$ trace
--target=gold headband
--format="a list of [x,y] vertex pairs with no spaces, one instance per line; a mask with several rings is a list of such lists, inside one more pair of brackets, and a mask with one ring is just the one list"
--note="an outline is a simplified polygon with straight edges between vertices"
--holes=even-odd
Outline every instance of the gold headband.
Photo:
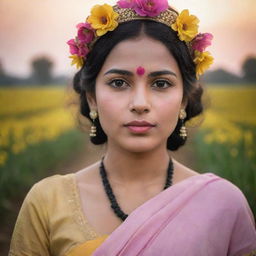
[[99,5],[95,5],[91,10],[91,15],[87,17],[86,22],[77,24],[78,31],[77,36],[67,42],[70,48],[72,64],[76,64],[78,68],[82,67],[87,55],[92,49],[94,44],[101,36],[110,31],[113,31],[119,24],[135,20],[152,20],[167,25],[171,29],[178,32],[177,33],[180,40],[185,42],[196,65],[196,74],[198,79],[213,62],[213,58],[210,53],[204,51],[206,47],[210,45],[213,37],[210,33],[198,33],[198,25],[199,21],[197,17],[193,15],[190,15],[188,10],[184,10],[179,14],[178,12],[168,5],[167,0],[120,0],[113,7],[107,4]]
[[170,7],[163,12],[162,12],[157,16],[153,17],[147,16],[142,16],[138,15],[135,11],[130,8],[121,8],[117,6],[119,5],[115,5],[113,8],[115,12],[119,14],[117,21],[119,24],[125,22],[135,20],[150,20],[162,23],[170,27],[176,21],[178,14],[175,10]]

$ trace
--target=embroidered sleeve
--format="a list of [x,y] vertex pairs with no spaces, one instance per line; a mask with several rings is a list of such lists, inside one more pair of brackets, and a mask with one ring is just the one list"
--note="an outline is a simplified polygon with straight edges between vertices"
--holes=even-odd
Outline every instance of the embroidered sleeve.
[[49,256],[49,245],[46,210],[43,206],[44,204],[42,196],[37,190],[37,183],[31,189],[27,195],[23,203],[18,216],[13,233],[10,247],[9,256],[23,256],[27,255],[34,256]]

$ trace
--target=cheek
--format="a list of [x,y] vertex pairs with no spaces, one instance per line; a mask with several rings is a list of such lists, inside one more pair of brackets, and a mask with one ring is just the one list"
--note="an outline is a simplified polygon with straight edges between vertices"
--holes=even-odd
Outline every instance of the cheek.
[[165,98],[160,101],[159,100],[158,111],[158,117],[159,121],[163,124],[166,129],[170,130],[174,129],[177,123],[181,106],[182,100],[182,94],[180,93],[176,93],[178,94],[173,94],[168,97]]
[[119,98],[113,96],[113,92],[102,91],[96,95],[98,104],[97,105],[100,121],[103,128],[108,129],[108,127],[114,127],[113,124],[117,122],[120,118],[120,113],[123,113],[122,108],[122,106]]

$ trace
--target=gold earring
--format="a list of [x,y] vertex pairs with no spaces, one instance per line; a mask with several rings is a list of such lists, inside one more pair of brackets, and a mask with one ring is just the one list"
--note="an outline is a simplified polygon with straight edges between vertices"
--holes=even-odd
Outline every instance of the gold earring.
[[180,134],[179,134],[182,139],[186,139],[187,135],[186,127],[185,127],[184,123],[184,119],[185,119],[187,115],[184,109],[181,109],[180,112],[179,117],[182,121],[182,125],[180,129]]
[[95,119],[98,117],[97,111],[95,110],[91,110],[89,114],[91,118],[93,121],[93,123],[91,127],[90,134],[89,133],[90,137],[95,137],[96,135],[96,126],[94,124]]

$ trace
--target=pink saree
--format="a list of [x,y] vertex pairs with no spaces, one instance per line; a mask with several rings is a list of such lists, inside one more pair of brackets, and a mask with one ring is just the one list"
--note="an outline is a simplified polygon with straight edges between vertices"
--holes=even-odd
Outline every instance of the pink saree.
[[143,256],[168,256],[166,255],[179,256],[187,255],[194,256],[224,256],[256,255],[256,240],[255,221],[248,203],[243,194],[238,188],[230,182],[212,173],[206,173],[198,176],[193,176],[165,190],[139,207],[131,213],[125,221],[94,251],[93,256],[134,256],[138,255]]

